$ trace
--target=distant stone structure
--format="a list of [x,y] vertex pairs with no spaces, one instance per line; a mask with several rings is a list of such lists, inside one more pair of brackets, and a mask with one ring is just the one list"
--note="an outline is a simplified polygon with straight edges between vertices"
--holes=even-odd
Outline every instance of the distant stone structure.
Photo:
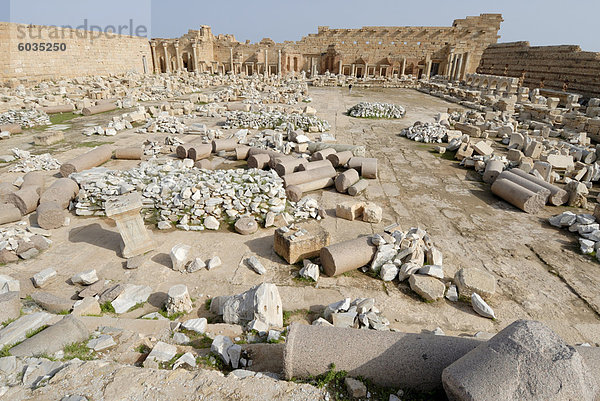
[[511,43],[491,44],[484,52],[477,72],[483,74],[506,76],[520,78],[522,86],[579,93],[587,97],[600,97],[600,53],[582,51],[580,47],[575,45],[553,46],[530,46],[529,42],[513,42]]
[[309,34],[297,42],[289,41],[278,43],[266,38],[257,43],[238,42],[233,35],[213,35],[210,26],[201,26],[199,30],[192,30],[178,39],[151,39],[154,72],[159,73],[181,70],[217,73],[233,72],[250,75],[254,73],[271,74],[305,73],[309,76],[328,72],[358,77],[373,76],[413,75],[419,78],[437,75],[445,75],[457,79],[463,79],[465,74],[475,72],[482,54],[489,45],[497,42],[500,25],[503,20],[501,14],[483,14],[454,21],[451,27],[365,27],[358,29],[332,29],[326,26],[318,27],[318,34]]

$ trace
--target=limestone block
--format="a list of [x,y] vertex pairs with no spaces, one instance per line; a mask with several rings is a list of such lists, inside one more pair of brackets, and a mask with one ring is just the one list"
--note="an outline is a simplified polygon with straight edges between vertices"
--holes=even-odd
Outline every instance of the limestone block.
[[47,268],[35,274],[32,279],[33,283],[36,288],[42,288],[44,287],[54,280],[57,274],[53,268]]
[[434,277],[425,275],[417,274],[412,274],[409,278],[409,284],[411,289],[427,301],[434,301],[443,298],[446,288],[443,282],[438,279]]
[[[364,206],[362,216],[363,221],[376,224],[382,221],[382,217],[383,211],[381,207],[375,203],[367,202]],[[337,209],[336,212],[337,215]]]
[[364,210],[365,202],[347,201],[336,205],[336,217],[337,217],[352,221],[356,220],[358,217],[362,216]]
[[188,313],[192,311],[193,307],[186,284],[178,284],[170,288],[167,294],[167,300],[165,306],[166,310],[169,315],[173,315],[179,313]]
[[[330,242],[330,235],[317,221],[311,221],[302,223],[296,225],[297,229],[284,232],[285,230],[277,229],[274,234],[274,251],[283,258],[290,264],[294,264],[303,259],[308,259],[319,255],[322,248],[328,246]],[[299,236],[296,234],[300,232],[304,233]]]
[[483,270],[475,268],[462,268],[455,274],[454,281],[461,296],[469,298],[475,292],[485,297],[490,297],[496,292],[496,280],[493,275]]
[[493,154],[493,149],[487,142],[483,141],[480,141],[474,145],[473,146],[473,151],[480,155],[487,156]]
[[594,377],[580,353],[572,347],[567,345],[561,338],[542,323],[533,321],[518,320],[443,370],[442,379],[446,393],[451,400],[545,400],[550,401],[569,400],[595,400],[599,393],[598,377]]

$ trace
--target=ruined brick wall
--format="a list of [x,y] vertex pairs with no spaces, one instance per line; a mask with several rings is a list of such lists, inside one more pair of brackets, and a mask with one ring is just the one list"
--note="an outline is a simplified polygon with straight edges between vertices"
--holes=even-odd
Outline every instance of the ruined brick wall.
[[483,54],[477,72],[483,74],[498,75],[516,77],[522,79],[522,85],[532,88],[540,87],[571,92],[579,93],[586,97],[600,97],[600,53],[582,51],[579,46],[530,46],[528,42],[514,42],[490,45]]
[[[64,29],[48,26],[30,26],[23,24],[0,22],[0,82],[5,82],[12,79],[32,81],[65,77],[76,77],[88,75],[98,75],[119,74],[131,71],[144,72],[144,57],[147,71],[152,73],[152,56],[147,38],[107,34],[95,32],[93,33],[71,29]],[[59,45],[51,51],[39,51],[41,42],[45,49],[48,43]],[[36,46],[38,50],[32,49]]]

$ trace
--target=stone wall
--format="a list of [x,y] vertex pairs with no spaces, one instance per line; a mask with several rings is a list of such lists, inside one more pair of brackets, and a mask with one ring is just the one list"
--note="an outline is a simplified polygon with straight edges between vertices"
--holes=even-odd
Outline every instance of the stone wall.
[[[12,79],[34,81],[64,77],[75,77],[89,75],[99,75],[118,74],[131,71],[144,72],[144,57],[146,65],[146,71],[151,73],[153,68],[151,51],[147,38],[108,34],[47,26],[31,26],[23,24],[0,22],[0,81],[5,82]],[[56,43],[60,47],[62,43],[64,50],[49,51],[19,50],[19,44],[24,47],[37,45],[39,50],[39,43]]]
[[600,97],[600,53],[582,51],[580,47],[572,45],[562,46],[541,46],[533,47],[527,42],[512,42],[514,43],[493,44],[488,47],[483,54],[477,72],[483,74],[498,75],[516,77],[520,79],[522,85],[532,88],[545,88],[581,94],[585,97]]

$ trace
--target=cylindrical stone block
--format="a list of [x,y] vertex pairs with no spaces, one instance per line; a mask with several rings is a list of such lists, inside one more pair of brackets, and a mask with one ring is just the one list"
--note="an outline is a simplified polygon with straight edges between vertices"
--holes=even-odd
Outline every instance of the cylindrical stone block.
[[365,146],[361,146],[344,144],[329,143],[317,142],[311,142],[308,146],[308,152],[313,153],[329,148],[333,149],[337,152],[351,151],[355,157],[364,157],[366,151]]
[[442,389],[442,371],[447,367],[482,343],[479,339],[463,337],[442,336],[420,333],[419,334],[320,326],[301,325],[296,323],[290,326],[284,350],[284,372],[286,379],[315,377],[328,372],[331,364],[335,364],[336,370],[346,371],[349,377],[363,377],[380,386],[428,391]]
[[550,195],[550,190],[547,189],[514,173],[511,171],[504,171],[498,175],[497,179],[507,179],[529,190],[542,196],[544,200],[544,203],[546,203]]
[[141,160],[143,155],[143,150],[139,147],[128,147],[126,148],[119,148],[115,150],[115,159],[132,160]]
[[11,134],[15,134],[22,133],[22,128],[20,124],[3,124],[1,125],[0,126],[0,132],[3,131],[7,131],[11,133]]
[[55,202],[44,202],[39,205],[37,209],[37,221],[39,226],[44,229],[55,229],[63,226],[65,218],[65,214],[64,210],[61,205]]
[[507,179],[496,179],[491,188],[492,192],[509,203],[528,213],[535,214],[539,212],[543,207],[545,203],[542,195],[540,195],[517,184]]
[[270,156],[267,154],[254,154],[256,155],[249,156],[247,160],[248,167],[250,168],[263,169],[267,167],[270,160]]
[[203,159],[210,157],[212,150],[212,144],[198,144],[191,146],[188,150],[187,157],[195,161]]
[[0,224],[4,224],[14,222],[20,220],[22,216],[20,211],[15,205],[11,204],[2,204],[0,207]]
[[82,109],[82,113],[84,116],[88,116],[98,114],[104,112],[111,111],[117,109],[117,105],[111,102],[110,103],[106,103],[98,104],[97,105],[85,108]]
[[297,169],[299,171],[307,171],[321,168],[326,167],[333,167],[330,161],[326,159],[323,159],[323,160],[307,162],[300,163]]
[[334,185],[334,178],[322,178],[316,180],[304,183],[297,184],[296,186],[301,189],[304,193],[316,190],[325,188]]
[[342,173],[337,176],[335,180],[335,186],[337,191],[341,193],[345,193],[348,189],[348,188],[356,183],[361,179],[358,173],[355,169],[349,169]]
[[203,159],[203,160],[196,161],[194,164],[194,167],[201,169],[213,170],[213,162],[207,159]]
[[297,159],[296,157],[290,155],[280,154],[278,155],[270,155],[269,167],[273,169],[277,164],[288,161],[293,161]]
[[527,173],[520,169],[516,168],[510,170],[511,172],[537,184],[549,190],[550,190],[551,194],[549,198],[549,203],[556,206],[559,206],[567,202],[569,198],[568,192],[562,189],[539,178]]
[[19,190],[19,188],[10,183],[3,182],[1,183],[0,184],[0,203],[7,203],[8,201],[8,195]]
[[64,113],[68,112],[72,112],[74,109],[74,105],[70,104],[66,104],[68,105],[62,105],[48,106],[42,107],[42,111],[43,111],[48,114]]
[[[292,202],[296,202],[300,201],[303,195],[303,191],[299,186],[295,185],[290,185],[285,189],[287,199]],[[19,218],[21,217],[19,213]]]
[[248,146],[239,146],[235,148],[236,158],[238,160],[245,160],[248,158],[249,154],[250,147]]
[[83,171],[100,165],[109,160],[112,156],[112,147],[109,145],[103,145],[101,146],[75,158],[75,159],[61,165],[60,171],[63,177],[68,177],[71,173]]
[[297,170],[301,164],[306,162],[304,158],[296,158],[292,159],[278,162],[274,167],[274,169],[280,177],[297,171]]
[[375,179],[373,178],[377,178],[377,158],[362,158],[354,157],[349,160],[347,164],[348,168],[356,169],[360,173],[361,177]]
[[320,258],[325,274],[331,277],[336,276],[345,272],[357,269],[370,263],[377,251],[377,246],[372,245],[369,237],[365,236],[359,238],[338,243],[322,248],[320,252]]
[[57,202],[63,209],[67,208],[71,200],[75,198],[79,191],[79,186],[75,181],[69,178],[60,178],[53,183],[47,190],[43,192],[40,198],[40,204],[48,202]]
[[188,150],[191,146],[192,145],[178,145],[175,152],[177,157],[180,159],[184,159],[187,158]]
[[43,189],[45,184],[45,174],[40,171],[33,171],[28,173],[23,176],[23,182],[20,189],[31,186],[36,187]]
[[352,196],[356,196],[366,189],[369,186],[368,181],[364,180],[361,180],[356,183],[348,188],[347,193]]
[[498,160],[489,161],[484,172],[483,177],[483,181],[490,184],[494,182],[498,176],[503,171],[504,167],[504,163]]
[[230,138],[232,139],[216,139],[212,141],[212,151],[215,153],[221,151],[234,151],[235,149],[238,145],[238,140],[234,138]]
[[334,153],[327,156],[327,159],[331,162],[334,167],[344,166],[350,159],[350,158],[354,157],[353,153],[350,151],[343,151],[345,152]]
[[29,186],[13,193],[8,196],[8,201],[16,207],[18,208],[22,215],[25,215],[32,212],[36,210],[39,200],[38,187],[33,186]]
[[330,155],[337,153],[334,149],[330,148],[325,148],[327,149],[324,149],[314,153],[311,158],[311,161],[315,161],[324,160]]
[[284,182],[284,187],[291,185],[296,185],[313,181],[324,178],[330,178],[335,177],[337,173],[333,167],[330,165],[327,167],[322,167],[317,169],[305,171],[299,171],[291,174],[285,175],[282,178]]

